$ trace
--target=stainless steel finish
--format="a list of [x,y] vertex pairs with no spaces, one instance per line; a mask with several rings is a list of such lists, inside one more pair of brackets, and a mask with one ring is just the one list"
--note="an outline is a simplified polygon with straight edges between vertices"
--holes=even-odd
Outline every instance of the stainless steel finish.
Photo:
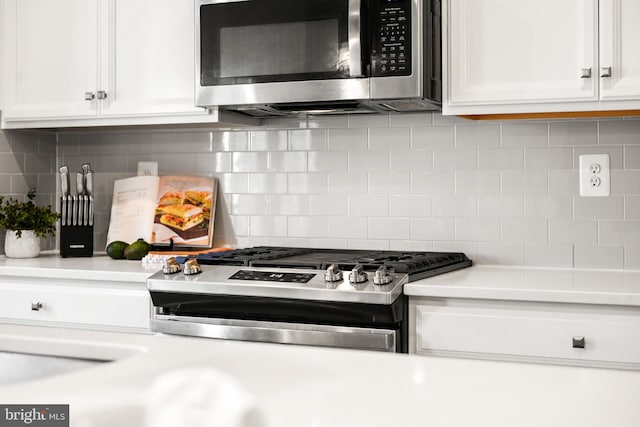
[[78,198],[75,194],[69,197],[71,197],[71,225],[74,226],[78,225]]
[[177,261],[175,257],[170,257],[164,261],[162,269],[163,273],[168,274],[173,274],[177,273],[181,271],[181,267],[180,265]]
[[349,49],[349,58],[350,76],[355,77],[364,77],[362,68],[361,53],[361,43],[360,39],[361,35],[361,18],[360,16],[361,0],[349,0],[349,6],[348,27],[349,39],[348,43]]
[[85,92],[84,97],[85,100],[90,101],[95,99],[95,93],[93,92]]
[[60,176],[60,188],[62,204],[61,205],[61,225],[66,226],[69,218],[68,207],[69,209],[69,202],[70,182],[69,175],[68,166],[65,165],[59,168]]
[[342,281],[343,279],[343,273],[341,269],[337,265],[333,264],[332,264],[326,269],[324,277],[326,282],[333,282]]
[[39,311],[43,306],[42,302],[38,301],[32,301],[31,304],[31,310],[34,311]]
[[[336,282],[328,288],[322,271],[302,269],[244,267],[234,266],[212,266],[208,265],[202,267],[202,273],[195,276],[173,275],[166,275],[161,271],[151,276],[147,281],[149,291],[221,295],[252,296],[322,301],[351,302],[389,305],[393,303],[402,293],[404,284],[408,283],[408,274],[391,273],[393,280],[390,284],[383,286],[374,285],[372,279],[355,288],[345,276],[342,282]],[[314,274],[313,278],[306,283],[287,283],[259,282],[252,280],[229,280],[231,276],[241,269],[248,269],[255,271]]]
[[89,165],[88,163],[82,166],[84,172],[86,169],[85,176],[85,188],[87,200],[86,202],[87,206],[87,225],[93,226],[94,208],[94,200],[93,196],[94,186],[94,173],[91,169],[90,163]]
[[85,203],[85,195],[84,197],[85,189],[85,178],[83,173],[77,171],[76,176],[76,195],[78,204],[76,208],[78,212],[77,219],[79,225],[85,225],[84,221]]
[[202,270],[200,266],[195,258],[187,259],[184,263],[183,271],[184,275],[194,275],[198,274],[202,272]]
[[104,91],[98,91],[97,94],[97,98],[101,100],[106,99],[107,97],[107,93]]
[[612,75],[612,67],[608,66],[609,67],[601,67],[601,70],[600,77],[611,77]]
[[333,347],[377,350],[391,352],[395,351],[396,343],[396,330],[305,324],[208,318],[155,314],[150,322],[152,331],[157,332],[190,336],[288,344],[313,345]]
[[361,264],[357,264],[352,270],[350,274],[349,275],[349,282],[352,283],[358,284],[359,283],[363,283],[368,281],[368,277]]
[[586,68],[581,68],[581,73],[580,77],[584,79],[591,78],[592,76],[592,69],[589,67],[584,67]]
[[375,285],[379,285],[379,286],[388,284],[392,281],[392,277],[391,276],[388,272],[385,266],[381,266],[375,271],[373,281]]
[[574,336],[572,339],[572,348],[579,348],[584,349],[585,347],[585,337],[583,336]]
[[88,224],[89,226],[93,226],[94,208],[94,200],[92,195],[90,195],[88,196],[89,200],[88,205],[89,203]]

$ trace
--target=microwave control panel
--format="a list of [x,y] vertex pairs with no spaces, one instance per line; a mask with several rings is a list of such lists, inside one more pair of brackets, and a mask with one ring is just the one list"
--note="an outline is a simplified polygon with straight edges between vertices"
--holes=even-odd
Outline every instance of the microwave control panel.
[[399,76],[411,74],[411,2],[407,0],[377,0],[372,8],[372,24],[373,31],[371,43],[372,53],[372,76]]

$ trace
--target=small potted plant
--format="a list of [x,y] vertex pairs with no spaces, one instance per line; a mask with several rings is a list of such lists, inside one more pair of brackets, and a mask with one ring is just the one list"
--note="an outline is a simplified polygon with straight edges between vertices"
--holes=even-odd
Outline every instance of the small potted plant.
[[51,206],[38,206],[33,201],[37,193],[32,187],[27,194],[28,201],[24,202],[13,198],[6,198],[0,195],[0,228],[6,229],[5,244],[5,256],[12,258],[28,258],[37,257],[40,252],[40,238],[55,235],[56,228],[56,221],[61,217],[58,213],[53,211]]

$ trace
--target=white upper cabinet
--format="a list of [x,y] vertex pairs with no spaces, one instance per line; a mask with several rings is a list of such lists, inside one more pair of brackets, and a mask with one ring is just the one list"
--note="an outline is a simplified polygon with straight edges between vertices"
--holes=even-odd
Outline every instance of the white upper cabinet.
[[250,123],[235,116],[194,106],[194,8],[192,0],[1,0],[5,4],[2,24],[3,46],[5,53],[3,86],[5,94],[2,124],[4,128],[86,126],[185,123],[213,123],[232,116],[235,124]]
[[534,2],[527,0],[446,0],[444,10],[446,23],[443,37],[445,89],[443,110],[445,114],[490,114],[614,110],[640,108],[640,59],[634,50],[640,41],[640,27],[636,23],[640,18],[640,2],[635,0],[539,0]]

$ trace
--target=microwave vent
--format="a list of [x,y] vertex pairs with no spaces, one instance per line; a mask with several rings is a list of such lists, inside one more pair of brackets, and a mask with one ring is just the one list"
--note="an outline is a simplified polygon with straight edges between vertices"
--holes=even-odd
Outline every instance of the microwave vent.
[[399,100],[397,101],[387,101],[380,103],[385,107],[391,110],[398,112],[405,112],[428,111],[433,111],[441,109],[438,105],[431,103],[419,100]]

